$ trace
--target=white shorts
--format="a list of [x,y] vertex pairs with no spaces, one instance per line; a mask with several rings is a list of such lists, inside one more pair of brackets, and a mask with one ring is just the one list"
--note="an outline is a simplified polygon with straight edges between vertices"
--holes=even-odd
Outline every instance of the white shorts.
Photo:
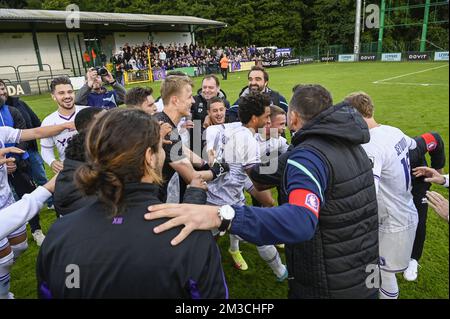
[[7,236],[6,238],[0,239],[0,251],[6,248],[7,247],[9,243],[8,239],[11,239],[19,236],[25,233],[26,233],[26,224],[24,224],[24,225],[20,227]]
[[385,232],[379,231],[379,242],[380,264],[380,268],[385,271],[394,273],[403,272],[408,267],[414,243],[417,224],[415,224],[408,228],[408,229],[397,232]]

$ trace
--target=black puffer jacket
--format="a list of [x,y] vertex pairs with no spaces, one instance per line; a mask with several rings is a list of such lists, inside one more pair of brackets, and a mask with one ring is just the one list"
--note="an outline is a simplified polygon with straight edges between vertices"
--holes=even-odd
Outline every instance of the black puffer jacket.
[[317,154],[327,166],[329,174],[324,205],[319,214],[319,222],[313,239],[299,244],[286,246],[286,255],[289,274],[294,278],[289,281],[289,298],[376,298],[378,291],[377,287],[367,287],[366,281],[371,273],[378,265],[379,256],[378,245],[378,224],[377,203],[371,163],[360,144],[367,143],[370,138],[368,127],[358,112],[344,104],[339,104],[323,112],[303,127],[293,138],[294,152],[298,149],[308,149]]

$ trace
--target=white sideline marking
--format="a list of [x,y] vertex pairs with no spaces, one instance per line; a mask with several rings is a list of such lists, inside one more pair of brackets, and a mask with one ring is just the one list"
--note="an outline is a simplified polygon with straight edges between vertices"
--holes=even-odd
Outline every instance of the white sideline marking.
[[[411,75],[427,72],[433,70],[439,69],[444,67],[448,67],[449,66],[448,64],[440,66],[419,71],[406,74],[393,77],[376,81],[372,82],[374,84],[380,84],[387,81],[404,77]],[[421,85],[419,84],[414,84],[417,85]]]
[[436,83],[438,84],[432,83],[413,83],[395,82],[372,82],[375,84],[383,84],[387,85],[391,84],[396,85],[402,85],[419,86],[449,86],[449,84],[442,84]]

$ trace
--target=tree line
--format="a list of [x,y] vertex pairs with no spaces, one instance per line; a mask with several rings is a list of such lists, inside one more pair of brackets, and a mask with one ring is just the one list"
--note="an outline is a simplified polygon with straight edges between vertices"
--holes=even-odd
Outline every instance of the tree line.
[[[301,1],[267,0],[144,0],[0,0],[0,7],[31,9],[63,10],[71,3],[77,4],[81,11],[135,13],[194,16],[202,18],[216,20],[227,23],[228,28],[199,31],[196,35],[197,42],[209,46],[248,46],[246,45],[289,47],[294,48],[299,53],[322,51],[332,46],[342,53],[349,53],[353,51],[356,0],[305,0]],[[423,8],[414,8],[410,10],[400,10],[392,12],[386,16],[386,25],[396,25],[408,23],[413,25],[385,29],[383,51],[399,51],[418,50],[422,30]],[[430,7],[430,21],[447,21],[443,23],[431,23],[428,29],[427,50],[448,49],[448,1],[446,6]],[[375,48],[378,37],[378,29],[364,28],[361,37],[362,48],[369,51]],[[395,2],[396,6],[424,4],[425,0],[400,0]],[[375,4],[380,5],[380,0],[365,1],[366,5]]]

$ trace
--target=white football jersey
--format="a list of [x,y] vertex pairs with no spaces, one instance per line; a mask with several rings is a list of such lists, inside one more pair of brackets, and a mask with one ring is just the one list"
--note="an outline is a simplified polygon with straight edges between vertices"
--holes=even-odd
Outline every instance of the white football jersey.
[[247,175],[245,170],[255,164],[260,163],[260,158],[259,147],[254,135],[251,131],[240,123],[228,123],[230,124],[219,125],[212,127],[208,127],[209,133],[207,133],[207,149],[214,149],[217,158],[225,160],[230,165],[230,170],[227,174],[223,175],[208,183],[208,189],[207,202],[216,205],[234,204],[241,205],[245,205],[245,198],[243,194],[244,187],[247,182]]
[[261,160],[264,163],[269,161],[270,159],[278,157],[278,154],[282,154],[287,151],[289,146],[286,139],[281,136],[277,138],[271,137],[267,140],[259,133],[255,136],[260,148]]
[[417,224],[418,220],[418,215],[413,201],[413,197],[411,193],[411,178],[409,156],[409,150],[416,148],[416,142],[397,128],[385,125],[381,125],[370,130],[370,142],[362,145],[373,165],[373,172],[377,195],[380,231],[389,232],[403,231]]
[[[56,145],[60,161],[63,161],[65,158],[65,149],[72,136],[78,132],[75,130],[68,130],[66,129],[57,135],[49,138],[44,138],[40,140],[41,148],[53,149]],[[75,105],[75,112],[71,116],[67,117],[63,116],[57,111],[54,112],[47,116],[42,122],[41,127],[46,126],[62,124],[69,122],[73,122],[77,113],[81,110],[88,107]],[[51,163],[49,163],[46,161],[49,166]]]
[[[6,164],[1,164],[0,167],[0,209],[5,208],[14,203],[15,201],[8,182],[8,177]],[[21,134],[21,130],[12,128],[11,127],[1,126],[0,129],[0,148],[4,148],[6,143],[7,144],[19,143]]]

